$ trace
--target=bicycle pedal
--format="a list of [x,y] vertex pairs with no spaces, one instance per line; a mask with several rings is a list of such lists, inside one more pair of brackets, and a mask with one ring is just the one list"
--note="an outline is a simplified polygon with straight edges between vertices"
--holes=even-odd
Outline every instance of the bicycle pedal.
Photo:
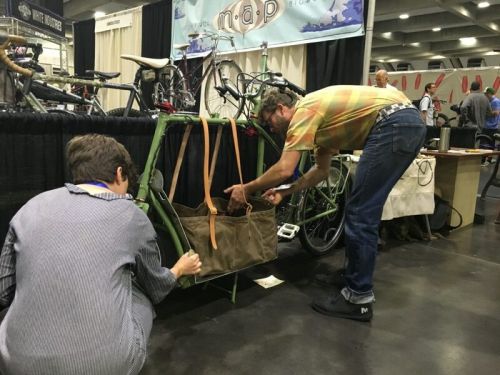
[[282,238],[288,239],[290,240],[294,238],[298,232],[299,232],[300,228],[299,226],[292,224],[286,223],[279,227],[277,235]]

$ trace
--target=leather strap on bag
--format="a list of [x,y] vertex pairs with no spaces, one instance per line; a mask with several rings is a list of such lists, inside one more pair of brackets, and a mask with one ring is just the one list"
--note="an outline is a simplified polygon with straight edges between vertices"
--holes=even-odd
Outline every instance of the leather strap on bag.
[[[237,165],[239,175],[240,183],[243,186],[242,170],[241,167],[240,155],[238,139],[236,123],[234,119],[235,118],[231,118],[229,119],[232,131],[234,148]],[[252,208],[251,204],[247,201],[244,190],[243,192],[243,196],[246,206],[247,215],[250,211],[251,213]]]
[[207,120],[203,117],[199,117],[203,127],[204,139],[204,151],[203,174],[204,187],[205,199],[206,203],[210,212],[209,222],[210,238],[211,244],[214,250],[218,249],[215,236],[215,219],[217,214],[217,210],[214,205],[210,193],[209,170],[209,132]]
[[182,142],[180,147],[176,164],[173,174],[170,190],[168,195],[168,199],[172,202],[175,194],[177,184],[180,171],[188,141],[193,124],[191,123],[186,126],[183,137]]
[[214,150],[212,154],[212,159],[210,168],[209,181],[209,187],[211,187],[215,170],[216,162],[217,162],[218,154],[220,148],[222,133],[222,127],[223,126],[219,125],[217,131],[216,139],[214,147]]

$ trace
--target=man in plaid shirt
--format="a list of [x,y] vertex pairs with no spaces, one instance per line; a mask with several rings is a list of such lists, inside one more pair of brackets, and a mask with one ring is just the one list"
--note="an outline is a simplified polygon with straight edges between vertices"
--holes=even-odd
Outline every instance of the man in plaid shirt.
[[[234,185],[225,190],[231,194],[229,210],[234,210],[243,204],[243,195],[270,188],[263,195],[274,204],[279,204],[283,197],[303,189],[314,186],[328,176],[331,157],[340,150],[362,149],[363,153],[356,170],[354,185],[346,207],[345,238],[348,263],[344,276],[345,284],[340,292],[331,294],[327,297],[313,302],[312,307],[322,314],[368,322],[373,317],[372,303],[374,299],[373,286],[373,276],[377,248],[378,230],[384,203],[392,188],[419,152],[424,140],[426,130],[418,111],[400,90],[381,90],[375,87],[342,85],[328,87],[311,93],[298,101],[294,93],[275,91],[269,93],[263,100],[259,116],[261,124],[267,123],[273,132],[286,134],[286,140],[281,159],[261,176],[243,185]],[[272,188],[292,176],[300,158],[301,151],[314,150],[316,165],[294,183],[289,189],[276,191]]]

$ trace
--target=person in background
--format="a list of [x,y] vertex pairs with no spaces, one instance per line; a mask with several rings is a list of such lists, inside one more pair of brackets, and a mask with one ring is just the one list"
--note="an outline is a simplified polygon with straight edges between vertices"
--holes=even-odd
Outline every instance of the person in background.
[[115,375],[138,374],[145,361],[147,344],[154,316],[153,304],[160,302],[176,285],[179,276],[199,273],[201,266],[198,255],[183,255],[170,270],[161,266],[155,231],[147,216],[136,206],[127,192],[131,183],[136,181],[135,169],[129,154],[123,146],[112,138],[101,135],[92,134],[73,138],[67,145],[67,157],[74,184],[68,183],[63,187],[39,194],[26,203],[12,219],[0,256],[0,305],[9,309],[0,326],[0,373],[6,375],[37,374],[66,375]]
[[[495,145],[495,141],[493,135],[499,131],[500,119],[500,99],[495,96],[495,90],[491,87],[486,87],[484,91],[485,96],[488,98],[492,112],[492,116],[486,117],[485,126],[481,133],[491,137],[491,141],[489,145],[493,150]],[[489,157],[483,161],[484,165],[486,161],[493,162],[496,161],[490,157]]]
[[492,116],[493,114],[491,110],[490,102],[484,93],[480,91],[480,86],[479,82],[475,81],[471,83],[470,92],[464,99],[460,107],[461,116],[459,125],[477,127],[481,133],[485,126],[486,119]]
[[492,111],[492,116],[486,117],[485,126],[483,133],[487,134],[491,136],[499,131],[500,123],[500,99],[495,96],[495,91],[492,87],[488,87],[484,89],[484,93],[490,102],[490,106]]
[[386,70],[382,69],[381,69],[376,72],[375,78],[376,82],[376,86],[375,87],[392,89],[393,90],[397,90],[397,88],[388,83],[389,79],[389,76]]
[[[326,297],[314,301],[312,307],[321,314],[363,321],[370,321],[373,315],[372,304],[374,300],[373,279],[377,249],[378,230],[384,204],[392,188],[417,155],[424,141],[426,129],[417,110],[403,92],[396,90],[381,90],[376,87],[342,85],[332,86],[310,93],[298,102],[296,96],[290,92],[273,91],[264,97],[259,114],[259,123],[268,124],[273,132],[286,134],[284,149],[280,160],[259,177],[243,185],[233,185],[224,191],[231,194],[228,211],[236,210],[244,204],[244,196],[269,188],[263,196],[276,206],[286,196],[315,185],[329,176],[331,157],[340,150],[363,150],[356,172],[352,191],[347,203],[345,214],[345,238],[348,263],[345,273],[345,285],[340,292],[331,293]],[[271,189],[293,175],[302,152],[314,150],[316,164],[286,190]]]
[[436,87],[434,83],[427,83],[425,86],[425,91],[424,95],[420,101],[419,106],[420,111],[422,118],[424,122],[427,126],[434,126],[434,109],[435,109],[432,97],[435,95]]

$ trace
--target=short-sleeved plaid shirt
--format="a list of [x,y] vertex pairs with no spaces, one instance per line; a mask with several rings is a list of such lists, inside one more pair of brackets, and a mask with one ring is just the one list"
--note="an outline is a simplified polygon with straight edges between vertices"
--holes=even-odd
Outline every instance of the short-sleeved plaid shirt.
[[309,94],[297,103],[295,112],[287,132],[284,150],[309,150],[319,147],[331,150],[343,149],[347,150],[362,149],[378,114],[379,110],[389,105],[398,103],[411,104],[410,100],[400,90],[390,90],[366,86],[342,85],[328,87]]

